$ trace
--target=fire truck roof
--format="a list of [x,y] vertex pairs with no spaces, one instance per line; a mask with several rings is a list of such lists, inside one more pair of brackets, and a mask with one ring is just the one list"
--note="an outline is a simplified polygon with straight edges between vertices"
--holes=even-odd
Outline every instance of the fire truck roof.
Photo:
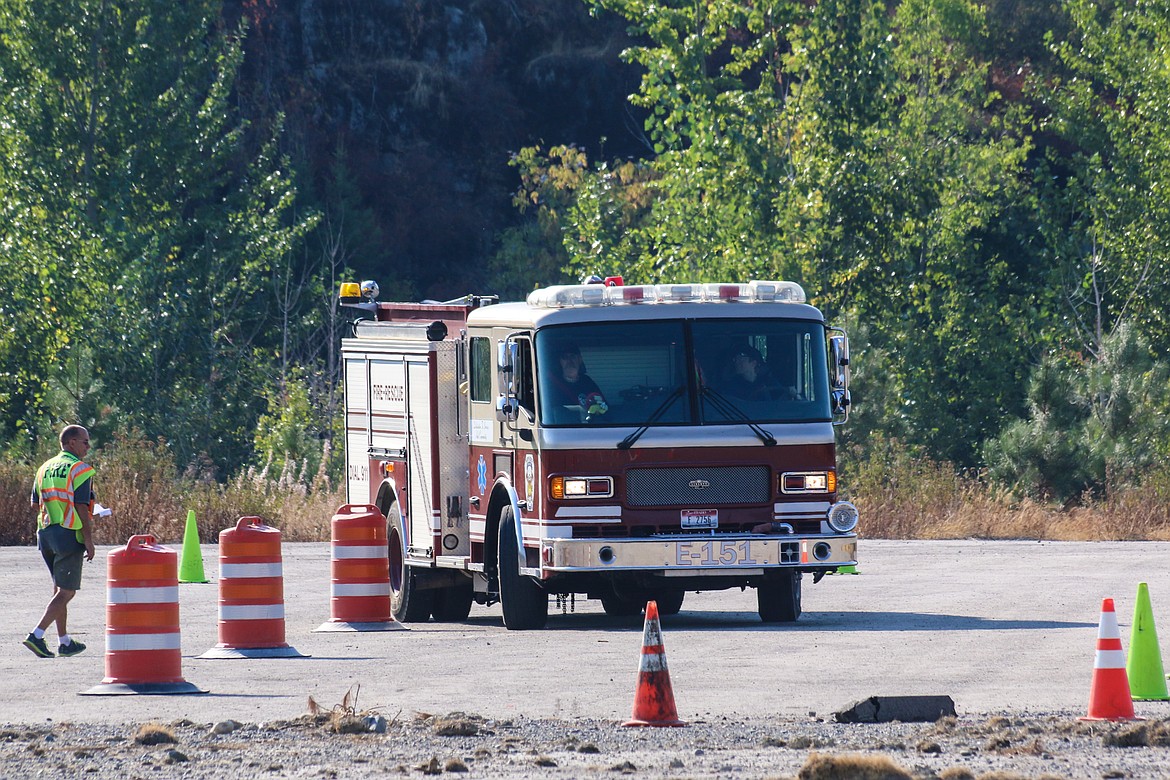
[[533,291],[524,303],[504,303],[475,310],[468,315],[468,325],[516,327],[536,327],[567,322],[693,318],[785,318],[824,321],[820,310],[806,304],[804,290],[797,283],[753,281],[746,283],[714,283],[608,286],[594,284],[553,286]]

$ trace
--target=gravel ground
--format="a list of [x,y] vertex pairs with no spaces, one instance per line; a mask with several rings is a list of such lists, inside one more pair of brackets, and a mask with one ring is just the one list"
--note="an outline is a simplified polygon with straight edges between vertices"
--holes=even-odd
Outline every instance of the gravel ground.
[[1150,778],[1170,776],[1170,719],[1118,724],[1080,722],[1070,713],[964,715],[926,724],[840,724],[814,714],[794,720],[712,718],[692,721],[686,728],[622,728],[616,721],[511,718],[506,720],[465,713],[361,712],[337,708],[293,720],[254,724],[190,722],[102,725],[63,722],[0,726],[0,776],[16,778],[42,777],[111,779],[260,777],[361,778],[380,775],[521,778],[612,777],[621,775],[673,778],[921,778],[1005,780],[1012,778]]

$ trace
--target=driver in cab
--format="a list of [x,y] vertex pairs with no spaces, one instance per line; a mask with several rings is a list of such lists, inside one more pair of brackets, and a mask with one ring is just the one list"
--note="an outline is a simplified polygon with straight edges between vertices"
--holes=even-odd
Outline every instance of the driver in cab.
[[795,388],[783,387],[772,374],[764,361],[760,352],[750,345],[741,345],[733,354],[729,376],[722,390],[728,397],[751,402],[781,400],[792,400],[796,398]]
[[559,351],[558,356],[560,372],[551,384],[553,392],[552,403],[564,406],[579,406],[590,416],[605,413],[609,408],[596,382],[586,373],[579,348],[576,344],[568,344]]

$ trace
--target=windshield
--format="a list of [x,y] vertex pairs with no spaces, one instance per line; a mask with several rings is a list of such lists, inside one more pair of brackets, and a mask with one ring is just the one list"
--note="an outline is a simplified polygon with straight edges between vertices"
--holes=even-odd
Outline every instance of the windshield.
[[830,420],[823,325],[817,322],[752,319],[714,319],[578,324],[545,328],[536,334],[540,423],[545,426],[604,426],[710,424]]

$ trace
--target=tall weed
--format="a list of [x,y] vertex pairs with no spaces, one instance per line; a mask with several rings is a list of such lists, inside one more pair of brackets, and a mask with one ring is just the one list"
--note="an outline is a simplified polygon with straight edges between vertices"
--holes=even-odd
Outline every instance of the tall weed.
[[[1170,465],[1148,471],[1139,485],[1115,486],[1100,496],[1088,492],[1077,505],[1065,506],[1017,496],[988,484],[981,474],[957,471],[949,464],[924,459],[896,440],[872,442],[866,452],[844,447],[841,454],[841,490],[861,511],[860,535],[870,538],[917,539],[959,538],[1081,540],[1170,540]],[[134,534],[151,534],[162,544],[181,544],[188,511],[194,510],[201,541],[216,544],[220,531],[235,527],[241,517],[254,516],[281,530],[283,541],[328,541],[333,512],[344,502],[344,488],[330,481],[323,464],[329,461],[329,451],[314,459],[286,460],[278,473],[267,467],[246,469],[224,484],[191,471],[178,476],[166,445],[130,435],[119,437],[90,454],[96,469],[97,500],[113,509],[112,515],[95,523],[95,542],[122,545]],[[34,466],[16,459],[0,460],[0,546],[35,544],[35,514],[28,504]]]
[[[154,442],[132,435],[121,436],[91,452],[89,459],[97,471],[95,486],[98,501],[113,510],[111,516],[94,521],[95,543],[122,545],[133,535],[150,534],[161,544],[179,544],[183,541],[188,511],[194,511],[201,542],[216,543],[221,530],[235,527],[240,517],[255,516],[282,531],[282,541],[328,541],[332,515],[344,501],[343,490],[333,484],[321,464],[315,471],[304,461],[287,460],[278,475],[263,469],[248,468],[226,483],[218,483],[195,471],[177,475],[175,464],[164,442]],[[29,499],[35,465],[0,459],[0,545],[35,545],[36,521]],[[324,465],[329,455],[327,443],[325,452],[312,460]]]
[[951,465],[921,458],[897,441],[879,441],[862,454],[856,449],[843,451],[841,459],[841,487],[858,506],[862,517],[859,533],[864,537],[906,539],[974,538],[991,539],[1039,539],[1077,541],[1102,540],[1170,540],[1170,465],[1146,473],[1139,483],[1115,486],[1102,497],[1086,490],[1079,503],[1068,506],[1027,497],[1019,497],[988,482],[981,473],[956,471]]

